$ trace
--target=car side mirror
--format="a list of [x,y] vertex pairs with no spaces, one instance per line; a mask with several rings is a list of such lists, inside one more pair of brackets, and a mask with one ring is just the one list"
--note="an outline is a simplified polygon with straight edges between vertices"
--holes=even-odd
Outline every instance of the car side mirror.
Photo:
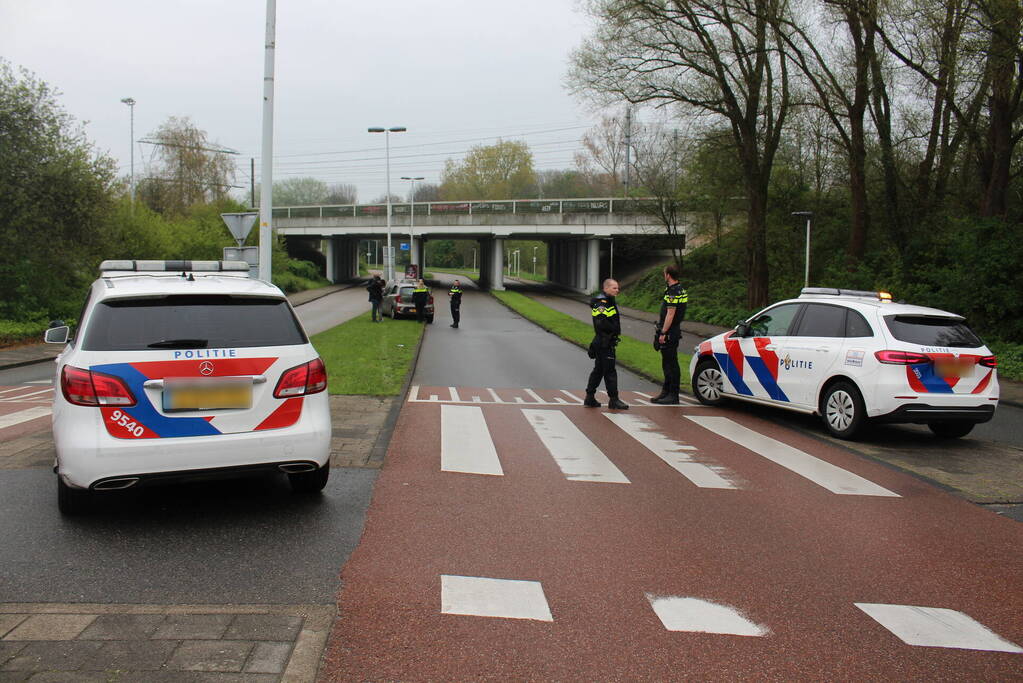
[[739,321],[736,326],[735,331],[735,335],[738,337],[745,337],[749,336],[750,329],[749,324],[745,321]]
[[44,337],[44,341],[47,343],[63,344],[67,343],[70,335],[70,327],[66,325],[59,325],[61,326],[52,327],[46,330]]

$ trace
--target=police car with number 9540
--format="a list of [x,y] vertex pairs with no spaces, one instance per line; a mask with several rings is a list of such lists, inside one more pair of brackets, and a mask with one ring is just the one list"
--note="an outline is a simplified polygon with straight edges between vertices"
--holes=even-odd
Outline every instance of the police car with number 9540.
[[257,471],[284,472],[296,492],[322,491],[328,479],[331,429],[325,368],[284,294],[276,286],[248,277],[248,264],[229,261],[123,261],[103,261],[99,278],[91,285],[76,331],[59,324],[46,331],[46,342],[67,344],[56,360],[56,391],[52,418],[59,506],[65,515],[82,511],[102,492],[144,486],[153,482],[230,477]]

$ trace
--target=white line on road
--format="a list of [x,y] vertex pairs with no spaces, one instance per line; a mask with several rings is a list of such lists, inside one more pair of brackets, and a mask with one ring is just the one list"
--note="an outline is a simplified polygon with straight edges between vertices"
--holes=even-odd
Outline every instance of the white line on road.
[[793,472],[834,493],[844,495],[863,495],[889,497],[901,496],[868,480],[781,442],[761,434],[724,417],[704,417],[686,416],[694,423],[747,449]]
[[736,608],[699,598],[678,596],[660,596],[647,592],[646,597],[666,630],[676,632],[696,632],[756,637],[770,635],[770,629],[754,622],[747,618]]
[[604,413],[604,416],[697,486],[703,488],[726,489],[736,489],[741,488],[736,482],[733,474],[726,467],[697,461],[689,451],[697,451],[696,447],[672,439],[657,430],[657,426],[650,420],[642,416],[617,413]]
[[578,397],[570,392],[566,390],[561,390],[562,393],[570,397],[574,401],[578,404],[582,404],[583,400]]
[[449,387],[448,386],[452,401],[457,403],[461,401],[458,393],[456,387]]
[[504,474],[492,439],[481,408],[470,406],[441,405],[441,427],[442,433],[441,456],[441,470],[446,471],[499,476]]
[[48,388],[28,393],[15,396],[6,396],[3,400],[12,402],[27,399],[31,397],[49,393],[53,392],[52,388],[48,387]]
[[628,479],[569,419],[563,412],[555,410],[522,409],[522,412],[568,480],[616,483],[631,483]]
[[441,612],[447,614],[534,620],[552,622],[553,618],[541,584],[535,581],[512,580],[463,576],[441,575]]
[[853,603],[860,609],[907,644],[917,646],[953,648],[1015,653],[1023,653],[1023,648],[1005,639],[964,613],[952,609],[885,604],[863,603]]
[[47,416],[52,413],[52,407],[35,407],[13,413],[0,416],[0,429],[8,427],[31,420]]
[[532,390],[529,388],[524,388],[523,391],[532,398],[538,403],[542,404],[546,404],[548,402]]

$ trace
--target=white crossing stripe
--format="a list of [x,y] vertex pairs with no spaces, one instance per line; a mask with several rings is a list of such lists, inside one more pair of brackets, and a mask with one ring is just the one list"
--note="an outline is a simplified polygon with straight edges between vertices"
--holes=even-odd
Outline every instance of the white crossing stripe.
[[441,612],[447,614],[534,620],[552,622],[553,618],[540,582],[448,575],[441,575]]
[[555,410],[522,409],[522,413],[529,422],[568,480],[616,483],[630,483],[623,473],[575,426],[563,412]]
[[53,392],[53,388],[49,387],[44,389],[33,391],[15,396],[5,396],[3,400],[7,402],[15,402],[46,394]]
[[670,438],[658,431],[656,425],[650,420],[642,416],[605,412],[604,416],[633,438],[652,452],[698,487],[720,489],[736,489],[741,488],[736,482],[733,474],[723,466],[697,461],[691,454],[696,448]]
[[871,603],[855,603],[856,606],[907,644],[917,646],[952,648],[1014,653],[1023,653],[1023,648],[1003,638],[964,613],[952,609]]
[[866,479],[769,437],[763,435],[724,417],[703,417],[685,416],[690,420],[702,427],[727,439],[787,469],[834,493],[844,495],[861,495],[891,497],[901,496]]
[[770,635],[770,629],[751,621],[736,608],[707,600],[693,597],[671,596],[660,596],[647,592],[646,597],[666,630],[676,632],[695,632],[755,637]]
[[441,470],[446,471],[499,476],[504,474],[492,439],[483,414],[482,408],[470,406],[441,405]]
[[0,429],[8,427],[28,421],[50,415],[52,412],[52,407],[34,407],[9,414],[0,416]]

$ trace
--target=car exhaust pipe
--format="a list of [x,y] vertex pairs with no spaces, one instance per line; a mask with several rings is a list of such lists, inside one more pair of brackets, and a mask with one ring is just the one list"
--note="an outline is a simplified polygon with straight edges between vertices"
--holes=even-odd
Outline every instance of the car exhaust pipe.
[[139,477],[127,477],[125,478],[118,478],[105,480],[98,483],[93,486],[93,490],[102,491],[121,490],[129,488],[139,483]]
[[315,464],[309,463],[292,463],[286,464],[279,465],[279,469],[284,472],[290,474],[315,471],[319,468]]

